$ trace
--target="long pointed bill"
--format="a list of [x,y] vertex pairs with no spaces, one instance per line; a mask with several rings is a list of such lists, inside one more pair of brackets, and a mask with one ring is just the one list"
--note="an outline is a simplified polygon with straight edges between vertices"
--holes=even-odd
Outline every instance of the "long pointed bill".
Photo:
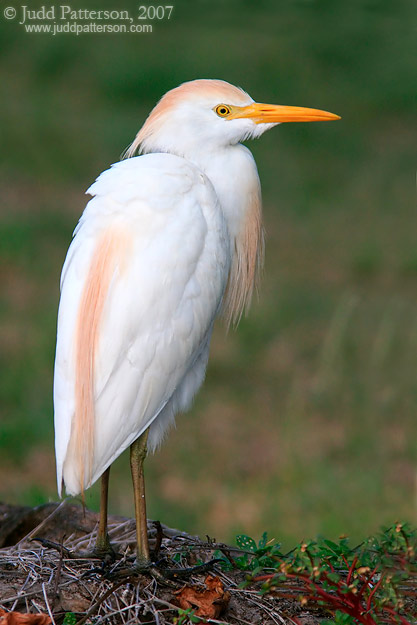
[[228,116],[228,120],[240,118],[245,118],[252,119],[256,124],[263,123],[303,122],[322,121],[336,120],[341,119],[340,116],[324,111],[315,109],[299,107],[279,105],[274,105],[258,103],[254,103],[244,107],[234,107],[232,114]]

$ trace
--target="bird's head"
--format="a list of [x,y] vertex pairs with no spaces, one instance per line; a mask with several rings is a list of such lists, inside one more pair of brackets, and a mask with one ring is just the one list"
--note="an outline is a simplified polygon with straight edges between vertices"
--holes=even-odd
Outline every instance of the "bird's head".
[[203,79],[184,83],[165,94],[151,112],[126,154],[129,158],[138,151],[142,153],[155,152],[168,152],[184,157],[197,150],[214,150],[252,138],[257,138],[267,130],[280,123],[298,121],[320,121],[340,119],[338,115],[315,109],[257,103],[243,90],[224,81]]

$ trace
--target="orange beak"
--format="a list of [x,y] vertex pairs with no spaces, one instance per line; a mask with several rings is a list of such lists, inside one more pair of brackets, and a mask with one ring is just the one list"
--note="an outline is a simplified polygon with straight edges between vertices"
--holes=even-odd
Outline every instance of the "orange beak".
[[315,109],[291,106],[279,105],[274,105],[258,103],[254,103],[247,106],[241,107],[233,107],[232,114],[228,116],[227,120],[242,118],[252,119],[256,124],[263,123],[303,122],[320,121],[339,120],[340,116],[324,111]]

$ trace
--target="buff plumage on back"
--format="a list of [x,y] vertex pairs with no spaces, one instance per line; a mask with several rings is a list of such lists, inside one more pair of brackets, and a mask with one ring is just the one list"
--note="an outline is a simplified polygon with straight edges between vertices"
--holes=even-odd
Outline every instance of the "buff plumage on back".
[[72,425],[67,457],[73,459],[78,467],[78,472],[81,494],[91,481],[94,456],[95,410],[94,378],[95,374],[95,362],[98,343],[100,324],[111,281],[114,275],[116,267],[121,265],[125,236],[111,230],[102,233],[96,244],[79,305],[76,327],[75,344],[75,413]]

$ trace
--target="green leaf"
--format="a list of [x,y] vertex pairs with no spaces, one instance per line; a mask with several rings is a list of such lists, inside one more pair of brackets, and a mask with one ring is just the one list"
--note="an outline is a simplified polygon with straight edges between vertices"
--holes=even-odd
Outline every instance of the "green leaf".
[[236,542],[239,548],[243,550],[249,551],[253,553],[257,550],[256,542],[250,537],[246,535],[239,535],[237,536],[236,537]]
[[327,576],[330,581],[337,584],[340,580],[340,575],[336,573],[329,572],[328,574],[327,572]]
[[65,615],[63,623],[63,625],[75,625],[77,621],[77,619],[76,615],[72,612],[67,612]]
[[266,547],[267,543],[267,532],[263,532],[262,536],[258,543],[258,549],[263,549]]
[[183,554],[181,553],[176,553],[172,556],[172,560],[177,563],[181,562],[182,558],[183,558]]
[[336,554],[340,554],[340,545],[332,541],[327,539],[323,539],[323,542]]

